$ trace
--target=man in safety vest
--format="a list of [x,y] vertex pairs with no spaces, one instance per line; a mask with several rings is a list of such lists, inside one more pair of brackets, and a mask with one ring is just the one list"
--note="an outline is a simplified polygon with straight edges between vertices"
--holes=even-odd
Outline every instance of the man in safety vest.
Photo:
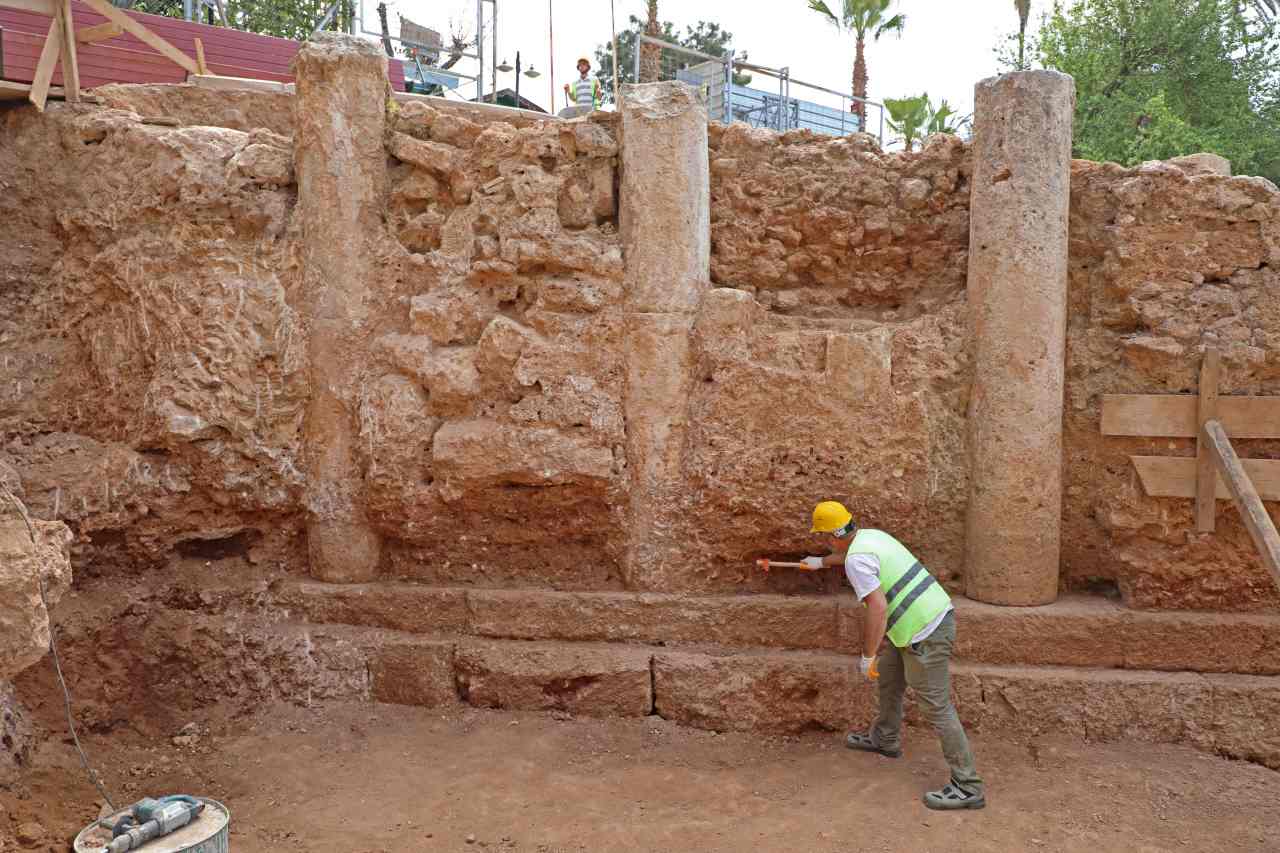
[[577,69],[580,75],[580,79],[565,85],[564,89],[570,108],[577,108],[578,112],[585,113],[599,108],[601,103],[601,88],[599,79],[590,77],[591,62],[584,57],[578,60]]
[[[891,758],[900,757],[904,688],[912,686],[926,717],[937,733],[952,776],[941,789],[924,793],[924,805],[935,810],[976,809],[985,807],[985,785],[978,775],[972,750],[951,698],[950,661],[956,634],[954,610],[948,594],[907,548],[889,534],[879,530],[858,528],[844,505],[827,500],[814,507],[811,532],[829,534],[833,540],[832,553],[825,557],[806,557],[804,563],[812,569],[843,566],[853,589],[866,607],[861,674],[878,682],[879,715],[868,733],[849,733],[846,738],[848,748],[878,753]],[[872,656],[887,636],[888,642],[877,658]]]

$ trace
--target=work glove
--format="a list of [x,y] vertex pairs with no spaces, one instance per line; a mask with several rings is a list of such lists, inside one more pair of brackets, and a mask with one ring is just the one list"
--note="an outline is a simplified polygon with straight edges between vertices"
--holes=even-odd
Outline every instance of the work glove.
[[878,672],[876,668],[876,657],[861,656],[859,668],[861,673],[867,680],[874,681],[878,679]]
[[823,568],[823,558],[814,556],[810,556],[803,558],[802,563],[806,566],[808,570],[819,570]]

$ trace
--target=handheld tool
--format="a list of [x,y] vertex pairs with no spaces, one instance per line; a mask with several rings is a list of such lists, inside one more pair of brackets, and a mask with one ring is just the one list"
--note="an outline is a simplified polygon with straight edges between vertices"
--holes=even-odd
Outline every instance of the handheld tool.
[[132,850],[136,850],[149,841],[171,833],[191,822],[204,808],[204,804],[192,797],[181,795],[171,795],[157,799],[145,798],[134,804],[126,815],[120,818],[112,829],[113,840],[102,849],[102,853],[125,853]]
[[803,563],[797,562],[774,561],[767,558],[761,558],[756,561],[757,566],[768,573],[771,567],[793,568],[797,568],[803,571],[815,571]]

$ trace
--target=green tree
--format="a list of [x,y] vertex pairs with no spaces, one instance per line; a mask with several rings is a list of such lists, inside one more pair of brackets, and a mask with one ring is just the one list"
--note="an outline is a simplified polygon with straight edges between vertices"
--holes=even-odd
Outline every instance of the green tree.
[[809,8],[824,16],[840,31],[854,34],[855,56],[853,67],[851,92],[854,99],[851,109],[858,116],[860,128],[866,130],[866,101],[869,79],[865,56],[865,41],[869,33],[876,42],[886,33],[893,32],[900,35],[906,23],[906,17],[902,14],[888,15],[894,0],[844,0],[838,17],[823,0],[807,0]]
[[[326,13],[333,0],[222,0],[222,10],[226,16],[226,25],[237,29],[298,40],[306,40]],[[136,11],[178,18],[184,17],[184,0],[113,0],[115,5]],[[355,15],[355,0],[342,0],[334,17],[324,29],[345,31]],[[220,16],[210,9],[205,14],[204,23],[221,24]]]
[[892,131],[898,134],[906,151],[912,151],[916,144],[934,133],[959,134],[969,121],[960,117],[944,98],[935,107],[926,92],[918,96],[899,98],[885,98],[884,102],[888,115],[887,123]]
[[1237,174],[1258,174],[1280,180],[1280,25],[1261,14],[1242,14],[1234,0],[1057,0],[1052,11],[1045,15],[1031,52],[1041,65],[1073,75],[1077,91],[1073,152],[1078,157],[1132,165],[1145,160],[1208,151],[1227,157]]
[[[680,35],[672,22],[662,22],[658,38],[710,56],[723,57],[727,55],[732,41],[732,33],[723,29],[716,22],[700,21],[694,26],[686,27],[684,33]],[[634,82],[634,65],[637,33],[647,23],[632,14],[629,28],[618,33],[618,73],[621,83],[625,84]],[[601,82],[602,89],[612,98],[613,92],[613,56],[612,43],[597,46],[595,53],[594,72]],[[735,72],[733,83],[742,86],[749,85],[752,76]],[[747,52],[735,52],[736,59],[745,61],[748,57]],[[697,61],[692,57],[686,57],[690,62]]]

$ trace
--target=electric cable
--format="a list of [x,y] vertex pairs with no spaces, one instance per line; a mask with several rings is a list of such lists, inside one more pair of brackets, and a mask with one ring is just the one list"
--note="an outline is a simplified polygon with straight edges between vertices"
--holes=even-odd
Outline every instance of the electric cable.
[[[82,765],[89,779],[114,814],[117,810],[101,781],[97,772],[93,770],[79,739],[72,712],[72,699],[63,674],[57,649],[52,617],[47,598],[44,581],[39,570],[35,572],[39,594],[49,622],[49,646],[59,684],[63,693],[65,710],[68,726]],[[24,504],[4,486],[0,484],[0,491],[16,508],[26,524],[29,536],[34,547],[39,547],[34,528]]]

